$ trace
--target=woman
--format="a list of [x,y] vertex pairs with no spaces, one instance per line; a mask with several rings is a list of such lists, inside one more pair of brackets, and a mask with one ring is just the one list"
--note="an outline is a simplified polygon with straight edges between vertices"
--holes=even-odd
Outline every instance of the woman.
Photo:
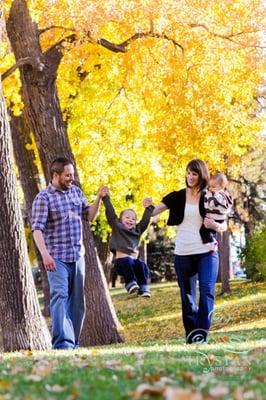
[[[152,215],[157,215],[169,208],[170,211],[167,225],[178,225],[175,247],[175,268],[181,296],[183,322],[186,334],[186,343],[201,342],[206,342],[208,331],[210,327],[214,303],[215,286],[218,270],[218,260],[217,245],[211,249],[209,244],[203,244],[199,231],[203,223],[206,228],[221,232],[227,230],[227,222],[217,223],[213,219],[205,217],[204,200],[204,192],[208,182],[209,176],[208,168],[204,161],[197,159],[193,159],[188,164],[186,168],[186,188],[181,190],[172,192],[165,196],[159,204],[155,208]],[[196,298],[196,289],[197,277],[199,281],[199,289],[200,295],[198,306]]]

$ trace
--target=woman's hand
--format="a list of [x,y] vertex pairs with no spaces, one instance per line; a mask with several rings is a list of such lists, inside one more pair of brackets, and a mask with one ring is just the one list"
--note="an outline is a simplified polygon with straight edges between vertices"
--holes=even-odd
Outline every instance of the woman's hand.
[[214,220],[214,219],[207,217],[205,217],[203,222],[204,226],[208,229],[216,230],[217,226],[217,224]]
[[223,232],[227,230],[227,225],[226,221],[220,222],[222,223],[215,222],[215,220],[213,218],[205,217],[203,222],[204,226],[208,229],[211,229],[217,232]]
[[147,208],[148,207],[151,205],[152,205],[153,200],[150,196],[150,198],[145,198],[143,201],[143,207]]

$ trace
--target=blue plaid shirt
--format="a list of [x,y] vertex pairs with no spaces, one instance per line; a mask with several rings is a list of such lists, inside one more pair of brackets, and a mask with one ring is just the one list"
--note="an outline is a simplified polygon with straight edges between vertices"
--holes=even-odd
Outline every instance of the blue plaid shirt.
[[49,253],[53,258],[66,262],[73,262],[78,260],[85,253],[82,238],[82,219],[88,220],[88,216],[89,204],[84,194],[80,188],[74,185],[65,191],[58,190],[50,183],[48,187],[37,195],[33,203],[32,210],[32,231],[40,229],[43,233],[46,246]]

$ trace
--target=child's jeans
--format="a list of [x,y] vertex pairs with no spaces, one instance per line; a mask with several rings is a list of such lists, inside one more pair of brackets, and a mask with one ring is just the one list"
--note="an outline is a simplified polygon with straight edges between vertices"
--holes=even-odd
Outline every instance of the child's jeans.
[[149,292],[150,276],[150,272],[148,266],[142,260],[138,259],[134,259],[130,257],[122,257],[124,258],[119,258],[115,260],[115,265],[117,269],[118,274],[123,276],[125,283],[125,287],[127,291],[134,285],[138,285],[140,289],[139,290],[140,294],[144,292]]

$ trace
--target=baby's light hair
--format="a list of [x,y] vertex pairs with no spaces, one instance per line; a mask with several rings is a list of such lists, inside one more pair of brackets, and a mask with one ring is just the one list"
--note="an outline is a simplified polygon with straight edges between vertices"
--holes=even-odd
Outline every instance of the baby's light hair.
[[119,217],[120,221],[124,213],[129,211],[134,213],[135,217],[136,220],[137,218],[137,216],[135,210],[128,208],[129,209],[125,209],[121,211],[121,212]]
[[214,180],[220,185],[222,189],[226,189],[226,188],[228,184],[228,180],[225,174],[220,172],[218,172],[210,176],[210,180]]

